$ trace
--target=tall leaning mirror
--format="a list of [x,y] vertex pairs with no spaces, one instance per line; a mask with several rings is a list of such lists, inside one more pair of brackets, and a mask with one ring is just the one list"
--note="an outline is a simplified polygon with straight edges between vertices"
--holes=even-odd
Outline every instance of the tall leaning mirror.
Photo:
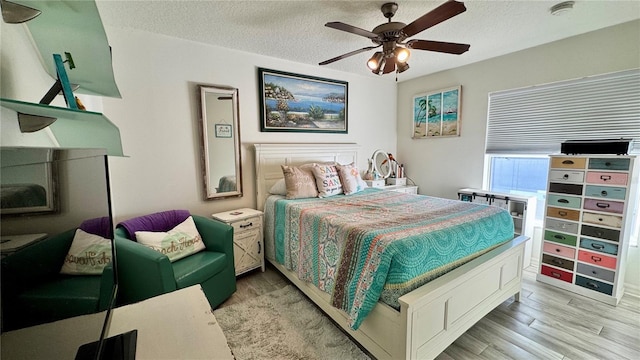
[[202,138],[204,189],[206,199],[218,199],[242,196],[242,185],[239,124],[239,108],[238,89],[229,87],[205,85],[199,85],[201,109]]

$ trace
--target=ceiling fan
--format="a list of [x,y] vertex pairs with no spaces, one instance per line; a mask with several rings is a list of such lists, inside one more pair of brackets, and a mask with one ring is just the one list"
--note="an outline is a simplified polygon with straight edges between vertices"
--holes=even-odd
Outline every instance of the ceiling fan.
[[471,45],[457,43],[412,39],[405,42],[406,39],[459,14],[467,10],[463,3],[454,0],[450,0],[420,17],[407,25],[401,22],[392,22],[391,20],[398,8],[398,4],[393,2],[386,3],[381,6],[381,10],[388,22],[377,26],[371,31],[366,30],[340,22],[328,22],[324,26],[369,38],[375,45],[362,48],[333,58],[319,63],[319,65],[325,65],[382,46],[382,51],[376,51],[367,63],[368,68],[375,74],[380,75],[396,71],[400,73],[406,71],[409,67],[407,61],[410,55],[409,49],[423,50],[454,54],[458,55],[467,51]]

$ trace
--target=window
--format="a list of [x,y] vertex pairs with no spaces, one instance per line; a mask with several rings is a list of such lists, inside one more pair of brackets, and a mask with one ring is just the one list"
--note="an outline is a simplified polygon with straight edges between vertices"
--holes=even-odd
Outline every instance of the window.
[[536,209],[536,220],[542,221],[544,216],[544,208],[546,197],[547,180],[549,160],[546,156],[542,157],[520,156],[515,155],[513,156],[487,156],[487,162],[489,165],[488,187],[490,191],[515,194],[529,196],[534,196],[537,198]]
[[[627,138],[633,140],[629,153],[640,153],[640,68],[518,89],[490,92],[487,123],[485,186],[492,191],[533,195],[538,198],[536,220],[543,220],[548,167],[548,155],[559,153],[562,142],[569,140],[587,140]],[[637,208],[631,210],[636,219],[632,229],[631,244],[637,246],[640,222],[637,218],[640,213],[640,203]]]

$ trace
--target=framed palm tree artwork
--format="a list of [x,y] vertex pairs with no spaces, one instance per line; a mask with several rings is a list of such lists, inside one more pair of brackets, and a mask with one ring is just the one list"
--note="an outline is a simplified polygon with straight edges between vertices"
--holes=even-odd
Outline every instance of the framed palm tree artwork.
[[457,86],[416,95],[413,99],[413,129],[412,138],[416,139],[440,137],[460,136],[460,111],[461,85]]

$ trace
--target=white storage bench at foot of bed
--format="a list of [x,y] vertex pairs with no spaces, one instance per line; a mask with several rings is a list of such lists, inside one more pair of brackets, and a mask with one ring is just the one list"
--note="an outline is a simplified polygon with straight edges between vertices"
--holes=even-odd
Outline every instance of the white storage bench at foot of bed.
[[430,359],[436,357],[468,329],[497,306],[513,295],[518,300],[521,287],[524,245],[528,238],[520,236],[430,282],[400,298],[401,309],[399,312],[385,304],[379,302],[356,332],[348,326],[349,319],[346,313],[330,305],[330,296],[309,283],[299,280],[296,274],[274,261],[269,261],[349,334],[377,359]]

